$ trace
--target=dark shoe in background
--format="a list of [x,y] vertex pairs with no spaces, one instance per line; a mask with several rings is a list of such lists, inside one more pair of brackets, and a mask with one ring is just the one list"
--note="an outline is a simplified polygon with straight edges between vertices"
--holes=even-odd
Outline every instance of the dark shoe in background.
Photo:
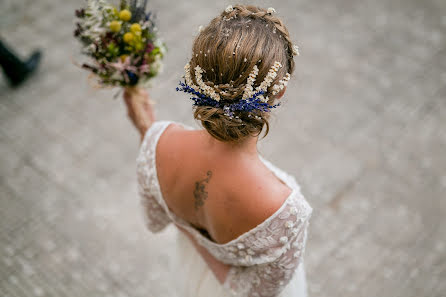
[[13,87],[16,87],[23,83],[37,68],[40,63],[41,57],[42,55],[40,51],[35,51],[28,59],[24,64],[24,70],[16,75],[10,82]]
[[0,41],[0,64],[11,86],[16,87],[22,84],[37,68],[40,63],[41,57],[42,55],[40,51],[33,52],[31,56],[25,61],[21,61],[15,53],[11,49],[7,48],[5,44]]

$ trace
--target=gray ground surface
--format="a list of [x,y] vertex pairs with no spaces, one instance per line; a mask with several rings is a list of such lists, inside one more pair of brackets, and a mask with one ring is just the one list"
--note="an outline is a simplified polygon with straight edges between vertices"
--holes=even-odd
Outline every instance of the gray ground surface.
[[[254,2],[265,7],[274,6],[288,26],[302,53],[297,60],[297,75],[288,89],[286,103],[278,112],[269,136],[261,143],[261,150],[267,158],[296,176],[314,210],[306,255],[307,272],[311,296],[336,296],[446,297],[446,48],[446,2],[442,0],[288,1],[274,3]],[[169,262],[169,250],[173,243],[173,228],[155,237],[144,229],[136,191],[135,167],[138,139],[126,117],[121,100],[112,100],[113,91],[96,91],[88,86],[85,72],[75,67],[70,60],[79,58],[78,45],[72,37],[74,9],[81,5],[82,1],[2,0],[0,34],[24,56],[36,47],[44,49],[45,58],[38,74],[20,89],[10,90],[3,79],[0,84],[0,296],[173,296],[164,268]],[[182,2],[152,0],[150,6],[158,12],[160,29],[170,49],[166,59],[165,72],[155,81],[151,94],[158,102],[158,117],[193,124],[190,103],[185,95],[174,91],[190,52],[192,39],[199,25],[206,23],[230,2],[225,1],[215,4],[203,0]]]

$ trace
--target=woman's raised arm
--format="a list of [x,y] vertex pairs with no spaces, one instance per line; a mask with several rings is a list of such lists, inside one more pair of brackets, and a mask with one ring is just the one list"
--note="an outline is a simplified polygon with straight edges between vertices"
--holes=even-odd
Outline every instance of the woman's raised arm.
[[150,99],[148,93],[145,89],[141,88],[125,88],[123,96],[127,107],[127,111],[128,115],[135,127],[141,135],[141,140],[142,140],[146,132],[150,127],[155,120],[155,117],[153,107],[153,103]]

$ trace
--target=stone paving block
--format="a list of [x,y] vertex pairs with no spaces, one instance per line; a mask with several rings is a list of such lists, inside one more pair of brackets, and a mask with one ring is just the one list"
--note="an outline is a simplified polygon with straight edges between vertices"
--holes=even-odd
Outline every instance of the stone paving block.
[[[296,176],[298,182],[302,185],[303,191],[307,198],[314,203],[326,205],[333,197],[353,180],[355,180],[361,173],[363,165],[361,161],[348,154],[329,143],[323,142],[317,142],[307,138],[303,140],[298,136],[294,135],[284,127],[281,133],[277,132],[276,135],[282,135],[276,138],[273,132],[261,147],[264,147],[265,157]],[[281,154],[280,159],[276,153],[280,148]],[[294,143],[294,146],[286,145],[291,142]]]
[[[2,208],[0,211],[2,228],[1,232],[4,234],[9,234],[7,233],[13,232],[18,229],[23,225],[27,223],[32,220],[33,215],[33,211],[31,207],[27,207],[14,191],[8,187],[6,183],[2,180],[0,183],[2,187],[0,194],[1,196],[1,201],[2,205],[8,205],[8,208]],[[16,215],[20,213],[23,215]]]
[[[312,225],[313,243],[321,236],[325,241],[329,234],[336,234],[336,239],[332,238],[325,246],[311,248],[311,240],[307,251],[308,259],[314,257],[319,259],[319,266],[316,271],[330,271],[328,279],[313,277],[316,288],[323,290],[321,295],[334,294],[342,294],[348,296],[369,296],[374,292],[384,294],[389,291],[397,291],[400,287],[399,282],[406,281],[409,277],[410,270],[417,266],[419,252],[431,245],[430,240],[434,226],[426,224],[425,220],[432,216],[438,220],[441,216],[440,211],[434,212],[430,208],[430,202],[416,208],[407,204],[405,197],[412,195],[422,194],[414,185],[406,184],[403,180],[391,175],[376,171],[369,171],[349,190],[342,197],[333,207],[333,215],[328,216],[332,229],[325,230],[328,223],[321,218],[315,220]],[[380,271],[380,273],[372,273],[368,275],[361,272],[363,263],[369,263],[370,271]],[[408,288],[405,293],[411,296],[418,296]],[[340,222],[339,217],[349,218]],[[344,265],[345,261],[350,261],[348,267]],[[319,216],[329,215],[326,211]],[[410,274],[410,279],[418,276]],[[441,250],[437,254],[437,257],[441,256]],[[408,270],[401,267],[413,267]],[[350,250],[359,251],[352,254]],[[419,234],[414,238],[412,234]],[[406,248],[411,245],[411,249]]]
[[[446,100],[445,17],[446,6],[443,0],[418,1],[414,0],[313,2],[300,0],[277,2],[274,6],[289,28],[292,38],[301,48],[302,55],[296,59],[296,73],[287,90],[283,105],[272,118],[270,135],[261,141],[260,150],[265,157],[296,176],[307,198],[315,210],[310,229],[306,260],[311,296],[423,296],[444,297],[446,272],[444,215],[446,211],[446,175],[444,168]],[[21,89],[10,90],[4,80],[0,81],[0,257],[0,296],[174,296],[164,267],[170,264],[170,252],[175,243],[175,229],[169,228],[158,235],[150,234],[144,227],[136,191],[135,166],[139,138],[126,117],[122,99],[112,100],[115,90],[97,91],[88,84],[87,74],[72,63],[82,61],[78,43],[72,38],[73,10],[82,5],[84,1],[71,0],[57,6],[52,0],[11,2],[7,0],[6,5],[17,7],[5,18],[4,10],[0,11],[1,34],[21,55],[26,56],[35,48],[43,48],[45,57],[39,70]],[[157,119],[176,120],[199,128],[192,118],[190,100],[175,91],[191,52],[191,45],[198,28],[231,3],[197,1],[190,2],[152,1],[148,5],[158,12],[160,30],[169,48],[165,63],[165,70],[154,82],[149,94],[157,103]],[[263,1],[253,1],[262,6],[271,6]]]

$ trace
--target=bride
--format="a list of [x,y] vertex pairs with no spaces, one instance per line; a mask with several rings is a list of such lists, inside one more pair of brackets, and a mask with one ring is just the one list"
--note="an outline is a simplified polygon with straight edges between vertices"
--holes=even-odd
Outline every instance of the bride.
[[192,95],[194,116],[205,129],[196,130],[176,122],[155,120],[147,92],[143,89],[129,88],[125,90],[124,97],[131,120],[141,134],[142,142],[137,162],[138,183],[149,230],[159,232],[172,223],[178,228],[177,255],[172,278],[180,296],[216,296],[288,296],[299,297],[307,295],[303,256],[312,208],[305,200],[294,178],[261,157],[257,150],[257,142],[263,129],[268,133],[270,111],[278,106],[294,68],[294,56],[298,54],[282,21],[275,16],[273,8],[265,9],[249,6],[238,5],[229,7],[202,29],[194,42],[192,58],[185,67],[185,81],[176,89]]

